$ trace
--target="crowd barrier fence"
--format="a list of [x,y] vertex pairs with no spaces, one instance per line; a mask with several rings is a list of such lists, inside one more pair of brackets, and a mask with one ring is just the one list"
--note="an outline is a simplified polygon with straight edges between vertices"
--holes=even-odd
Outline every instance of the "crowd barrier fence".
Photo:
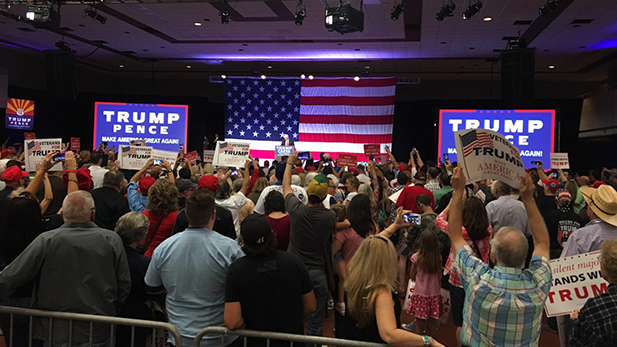
[[47,311],[14,307],[0,306],[0,314],[9,315],[9,331],[3,331],[3,335],[9,338],[9,343],[7,347],[26,347],[13,345],[14,324],[15,316],[24,316],[29,317],[28,347],[32,347],[33,339],[33,323],[35,317],[48,320],[49,327],[46,340],[51,346],[53,342],[53,326],[54,320],[61,321],[68,321],[68,341],[66,341],[69,347],[78,345],[73,340],[73,322],[84,322],[89,323],[89,339],[88,346],[93,346],[93,338],[94,324],[109,324],[110,333],[109,346],[115,347],[116,326],[126,326],[131,328],[131,347],[137,347],[134,345],[135,333],[135,328],[141,328],[152,329],[152,334],[150,343],[158,347],[157,330],[161,331],[166,331],[174,337],[176,341],[181,341],[181,337],[177,328],[169,323],[163,322],[133,319],[106,316],[75,313]]
[[333,338],[284,333],[261,331],[242,329],[232,330],[222,327],[208,327],[203,329],[195,336],[194,347],[199,347],[203,337],[207,335],[221,335],[221,347],[224,347],[223,338],[226,335],[234,335],[238,336],[244,340],[242,346],[247,347],[247,338],[258,338],[266,340],[266,347],[270,347],[271,340],[285,341],[289,342],[289,346],[293,347],[295,343],[305,343],[306,345],[325,346],[354,347],[385,347],[389,345],[368,342]]

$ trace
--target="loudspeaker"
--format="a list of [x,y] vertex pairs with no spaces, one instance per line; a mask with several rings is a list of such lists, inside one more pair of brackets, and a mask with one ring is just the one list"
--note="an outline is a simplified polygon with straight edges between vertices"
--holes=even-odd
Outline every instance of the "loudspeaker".
[[63,100],[71,100],[76,98],[77,94],[77,89],[75,75],[75,56],[73,51],[69,50],[45,50],[44,52],[46,61],[47,83],[48,90],[56,99]]
[[517,108],[532,107],[534,99],[535,49],[531,48],[514,48],[516,49],[505,50],[500,53],[501,68],[501,95],[504,107],[511,108]]

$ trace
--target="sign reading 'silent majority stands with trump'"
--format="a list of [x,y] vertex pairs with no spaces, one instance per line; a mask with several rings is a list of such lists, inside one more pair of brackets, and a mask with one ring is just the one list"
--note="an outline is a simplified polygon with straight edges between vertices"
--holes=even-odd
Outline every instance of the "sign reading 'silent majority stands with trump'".
[[472,129],[487,129],[500,133],[511,143],[520,150],[520,156],[525,167],[536,167],[530,162],[541,160],[546,166],[550,161],[550,155],[554,150],[554,138],[555,110],[440,110],[439,127],[439,156],[446,152],[449,156],[450,161],[460,161],[460,155],[456,150],[454,133],[461,130]]
[[181,144],[186,143],[187,131],[188,105],[169,105],[95,102],[95,111],[94,139],[93,148],[97,148],[99,143],[107,142],[109,147],[115,146],[128,145],[134,140],[144,140],[146,145],[156,149],[177,152]]

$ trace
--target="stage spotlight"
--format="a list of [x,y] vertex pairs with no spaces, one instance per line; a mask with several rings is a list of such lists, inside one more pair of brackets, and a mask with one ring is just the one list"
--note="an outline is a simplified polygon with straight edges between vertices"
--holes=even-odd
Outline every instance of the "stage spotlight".
[[306,14],[306,10],[303,8],[301,8],[296,14],[295,19],[295,23],[297,26],[301,26],[303,23],[304,18],[305,20]]
[[313,78],[313,75],[310,75],[308,76],[309,80],[313,80],[314,76]]
[[226,10],[220,12],[221,22],[223,24],[229,24],[230,20],[230,15],[228,11]]
[[455,2],[454,4],[451,0],[446,4],[444,5],[436,15],[436,19],[439,21],[443,21],[446,17],[450,17],[454,15],[452,14],[456,7]]
[[228,77],[226,75],[222,74],[221,77],[222,79],[226,79]]
[[91,7],[89,8],[84,9],[84,12],[86,15],[94,20],[98,21],[102,24],[105,24],[107,19],[106,17],[101,15],[97,13],[98,12]]
[[481,1],[477,1],[474,3],[469,5],[467,9],[464,11],[462,15],[464,20],[468,20],[472,17],[479,12],[482,6],[482,2]]
[[359,76],[355,76],[354,78],[354,82],[355,80],[356,82],[360,80],[360,77]]
[[398,3],[400,4],[396,4],[393,8],[390,15],[392,20],[398,20],[403,11],[404,11],[404,7],[403,3]]
[[59,50],[70,50],[70,45],[68,42],[61,40],[55,43],[55,47]]
[[559,0],[548,0],[546,3],[546,4],[539,8],[539,14],[542,15],[546,15],[556,9],[560,5]]
[[261,75],[261,79],[266,79],[266,76],[265,75]]
[[304,79],[307,77],[303,74],[302,73],[300,77],[302,78],[300,79]]

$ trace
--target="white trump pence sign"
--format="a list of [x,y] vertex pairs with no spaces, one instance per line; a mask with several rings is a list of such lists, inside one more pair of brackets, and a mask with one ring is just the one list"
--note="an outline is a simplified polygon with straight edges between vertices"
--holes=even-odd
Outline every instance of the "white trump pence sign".
[[216,145],[214,156],[213,165],[221,167],[244,167],[245,163],[248,158],[250,145],[249,143],[237,142],[224,142],[218,141]]
[[119,159],[121,169],[140,170],[148,161],[152,156],[152,147],[132,146],[120,146]]
[[[32,172],[36,170],[36,164],[41,163],[49,152],[62,152],[62,139],[35,139],[24,141],[26,171]],[[62,171],[63,167],[61,162],[57,162],[49,171]]]

